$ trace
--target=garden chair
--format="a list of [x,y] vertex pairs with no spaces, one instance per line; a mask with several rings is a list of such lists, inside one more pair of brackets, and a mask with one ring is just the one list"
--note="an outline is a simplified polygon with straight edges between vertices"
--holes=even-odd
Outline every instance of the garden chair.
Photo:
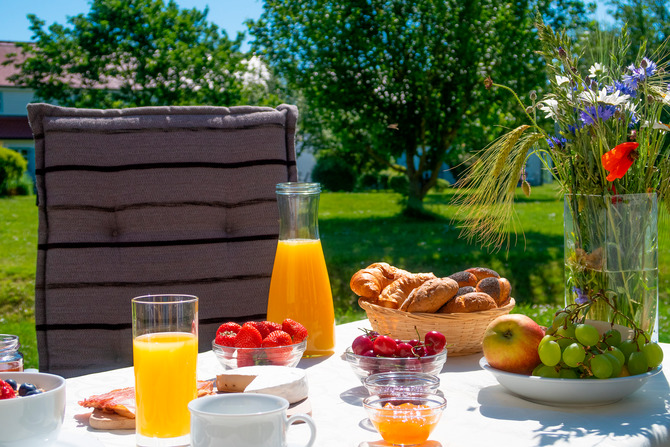
[[69,377],[132,364],[131,299],[138,295],[175,293],[199,296],[199,351],[209,350],[217,327],[226,320],[241,321],[265,318],[269,286],[279,229],[275,190],[277,183],[297,180],[294,141],[297,107],[286,105],[276,107],[157,107],[104,110],[65,108],[44,104],[30,104],[28,110],[36,147],[36,171],[39,215],[38,252],[36,274],[35,313],[40,370]]

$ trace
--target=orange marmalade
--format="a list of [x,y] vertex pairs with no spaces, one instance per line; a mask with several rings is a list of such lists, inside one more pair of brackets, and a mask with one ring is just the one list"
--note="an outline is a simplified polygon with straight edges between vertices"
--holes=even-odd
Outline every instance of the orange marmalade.
[[370,417],[371,421],[386,442],[396,445],[402,445],[406,446],[420,444],[426,441],[440,418],[440,411],[433,411],[429,406],[406,403],[398,405],[387,403],[384,407],[375,411]]

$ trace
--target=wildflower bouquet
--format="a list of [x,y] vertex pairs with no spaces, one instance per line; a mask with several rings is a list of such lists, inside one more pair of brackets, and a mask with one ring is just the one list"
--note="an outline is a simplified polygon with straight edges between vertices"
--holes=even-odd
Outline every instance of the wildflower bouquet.
[[[532,102],[527,108],[512,89],[487,79],[487,88],[499,88],[509,91],[524,109],[528,122],[508,132],[482,151],[479,160],[470,167],[460,185],[465,187],[456,198],[467,235],[485,245],[502,246],[515,231],[517,222],[513,207],[514,195],[519,181],[525,194],[530,196],[530,186],[525,178],[524,165],[530,154],[537,154],[562,188],[565,198],[566,302],[593,302],[591,317],[610,321],[613,315],[608,305],[599,309],[597,297],[606,294],[617,303],[619,310],[642,325],[647,333],[653,329],[653,322],[646,322],[656,310],[658,279],[657,274],[656,200],[662,201],[670,210],[670,150],[664,139],[670,127],[662,122],[662,114],[670,107],[670,91],[668,85],[668,62],[661,59],[662,48],[647,57],[645,44],[633,63],[625,61],[630,45],[625,28],[605,58],[586,69],[572,50],[572,43],[565,35],[556,33],[540,21],[537,25],[550,80],[549,92],[539,100],[533,91],[529,96]],[[542,117],[554,125],[550,133],[538,123]]]

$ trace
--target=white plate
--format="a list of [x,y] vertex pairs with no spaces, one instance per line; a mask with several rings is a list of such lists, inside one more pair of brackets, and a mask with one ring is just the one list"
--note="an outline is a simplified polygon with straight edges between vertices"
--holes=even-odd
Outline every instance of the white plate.
[[97,439],[84,431],[80,432],[67,430],[62,430],[54,444],[51,445],[54,447],[103,447],[103,444]]
[[662,370],[662,365],[647,373],[633,376],[607,379],[559,379],[530,376],[502,371],[491,367],[483,356],[479,363],[482,368],[492,373],[500,384],[514,395],[533,402],[553,406],[594,406],[614,403],[631,394],[637,390],[652,377],[656,375]]

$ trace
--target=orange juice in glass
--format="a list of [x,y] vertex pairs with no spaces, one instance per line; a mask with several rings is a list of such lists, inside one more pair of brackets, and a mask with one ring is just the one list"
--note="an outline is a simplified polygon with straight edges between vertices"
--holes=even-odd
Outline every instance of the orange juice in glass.
[[334,312],[331,289],[324,256],[318,230],[318,206],[320,187],[319,183],[281,183],[276,186],[280,218],[280,231],[270,287],[267,315],[268,320],[281,323],[285,318],[290,318],[304,325],[308,332],[307,345],[304,356],[315,356],[334,354],[335,340],[335,327]]
[[185,295],[151,295],[132,299],[133,313],[133,349],[136,399],[136,445],[141,446],[173,446],[188,445],[190,441],[190,416],[187,404],[197,396],[196,386],[197,340],[197,297]]

